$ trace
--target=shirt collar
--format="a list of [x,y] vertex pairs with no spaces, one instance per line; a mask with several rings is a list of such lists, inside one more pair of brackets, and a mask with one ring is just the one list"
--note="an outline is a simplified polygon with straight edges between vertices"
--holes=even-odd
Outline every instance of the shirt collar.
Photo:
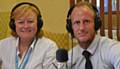
[[[35,37],[32,43],[29,48],[32,48],[32,51],[34,49],[37,39]],[[18,48],[19,40],[21,38],[17,37],[16,45],[17,51],[17,55],[20,53]]]
[[[29,46],[33,49],[34,48],[37,40],[35,37],[31,45]],[[16,47],[18,47],[19,41],[20,38],[18,37],[17,36]]]
[[98,47],[99,45],[100,40],[100,36],[98,35],[96,35],[90,46],[89,46],[87,50],[93,55]]

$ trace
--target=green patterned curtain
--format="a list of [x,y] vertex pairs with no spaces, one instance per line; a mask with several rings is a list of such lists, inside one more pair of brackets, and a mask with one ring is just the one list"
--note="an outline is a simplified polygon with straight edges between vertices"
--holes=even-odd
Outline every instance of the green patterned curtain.
[[9,12],[0,12],[0,39],[6,38],[6,37],[10,35],[9,22]]

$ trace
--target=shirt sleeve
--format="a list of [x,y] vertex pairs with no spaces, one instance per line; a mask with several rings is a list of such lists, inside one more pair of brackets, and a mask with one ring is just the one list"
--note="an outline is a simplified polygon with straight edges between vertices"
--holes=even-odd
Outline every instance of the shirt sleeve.
[[109,54],[110,63],[112,64],[115,69],[120,69],[120,43],[116,44],[112,46],[110,51]]

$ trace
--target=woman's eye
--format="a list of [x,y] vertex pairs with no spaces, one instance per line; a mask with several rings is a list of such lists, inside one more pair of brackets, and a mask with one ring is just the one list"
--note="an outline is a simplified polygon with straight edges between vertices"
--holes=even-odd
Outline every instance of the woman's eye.
[[29,21],[27,22],[29,23],[31,23],[35,22],[31,20]]
[[23,21],[17,21],[17,23],[22,24],[25,22]]

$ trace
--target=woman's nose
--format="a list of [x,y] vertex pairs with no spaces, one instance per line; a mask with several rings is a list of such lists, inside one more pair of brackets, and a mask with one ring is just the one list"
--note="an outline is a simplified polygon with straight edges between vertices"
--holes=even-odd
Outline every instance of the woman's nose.
[[25,28],[29,27],[29,23],[26,21],[24,21],[24,26]]

